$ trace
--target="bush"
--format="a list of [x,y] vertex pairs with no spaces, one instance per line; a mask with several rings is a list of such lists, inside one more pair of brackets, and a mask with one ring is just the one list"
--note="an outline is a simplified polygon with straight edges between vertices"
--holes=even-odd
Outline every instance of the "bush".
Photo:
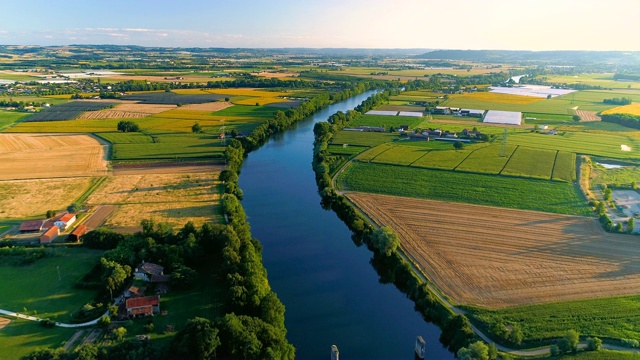
[[591,337],[587,338],[587,349],[590,351],[597,351],[601,350],[602,346],[602,340],[596,337],[592,338]]

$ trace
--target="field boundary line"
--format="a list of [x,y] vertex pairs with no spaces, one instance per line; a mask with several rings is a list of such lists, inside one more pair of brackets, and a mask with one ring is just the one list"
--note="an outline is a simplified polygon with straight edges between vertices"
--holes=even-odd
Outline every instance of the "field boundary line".
[[473,150],[453,168],[452,167],[451,171],[457,171],[458,167],[464,163],[472,154],[479,150],[484,148],[484,146]]
[[415,162],[416,162],[431,152],[433,150],[428,150],[428,151],[415,160],[406,166],[412,167]]
[[553,180],[554,178],[555,172],[557,161],[559,154],[559,150],[556,150],[556,154],[554,160],[553,166],[552,168],[550,180]]
[[520,147],[520,145],[517,145],[516,147],[509,157],[505,163],[505,164],[502,168],[497,174],[498,175],[502,175],[502,173],[506,168],[510,162],[512,158],[516,152]]
[[387,149],[378,154],[372,158],[368,161],[369,163],[373,162],[376,158],[390,150],[398,146],[398,145],[393,144],[395,145],[391,146]]

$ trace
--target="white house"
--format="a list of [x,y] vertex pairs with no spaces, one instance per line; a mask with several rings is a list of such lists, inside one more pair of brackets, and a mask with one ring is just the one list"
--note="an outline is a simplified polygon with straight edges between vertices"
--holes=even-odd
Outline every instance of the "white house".
[[76,215],[74,214],[66,214],[54,222],[54,225],[58,227],[61,231],[64,231],[65,229],[76,221]]

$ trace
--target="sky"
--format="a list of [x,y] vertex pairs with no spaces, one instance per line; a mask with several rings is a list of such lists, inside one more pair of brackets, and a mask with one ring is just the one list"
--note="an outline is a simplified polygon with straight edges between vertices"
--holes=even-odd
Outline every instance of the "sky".
[[640,10],[640,0],[340,0],[112,0],[105,1],[85,0],[0,0],[0,45],[40,45],[107,44],[182,47],[272,48],[302,47],[307,48],[386,48],[550,50],[612,50],[635,51],[640,50],[635,21]]

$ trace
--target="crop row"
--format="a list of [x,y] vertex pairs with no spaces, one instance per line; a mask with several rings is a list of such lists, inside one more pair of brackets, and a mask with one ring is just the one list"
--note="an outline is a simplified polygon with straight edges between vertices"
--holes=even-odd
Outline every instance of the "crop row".
[[47,108],[23,120],[26,122],[57,121],[74,119],[86,111],[95,111],[104,109],[112,106],[118,103],[110,102],[82,101],[74,101],[66,103]]
[[341,176],[339,183],[343,184],[350,190],[374,193],[468,203],[565,214],[586,215],[590,212],[584,199],[575,186],[569,183],[507,177],[451,171],[443,171],[391,165],[354,162]]

